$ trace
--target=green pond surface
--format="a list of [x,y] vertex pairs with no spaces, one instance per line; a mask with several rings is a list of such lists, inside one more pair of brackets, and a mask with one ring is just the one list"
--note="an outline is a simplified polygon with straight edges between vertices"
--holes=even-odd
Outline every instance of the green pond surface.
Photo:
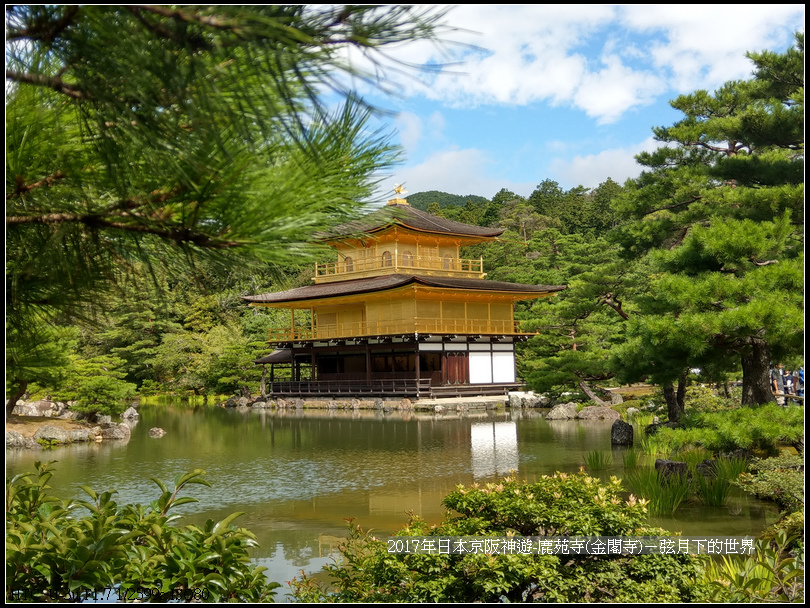
[[[99,490],[117,490],[117,501],[147,503],[160,494],[150,477],[171,481],[180,473],[203,468],[212,487],[193,485],[186,492],[200,501],[181,508],[186,521],[218,520],[237,510],[246,513],[235,522],[257,534],[260,546],[252,552],[256,562],[268,568],[268,577],[283,584],[302,571],[315,572],[328,562],[335,545],[346,533],[347,520],[385,536],[404,524],[409,510],[434,523],[442,517],[441,499],[458,484],[493,481],[514,471],[520,479],[532,480],[555,471],[574,472],[584,463],[585,454],[594,450],[611,451],[609,421],[546,421],[538,411],[516,410],[435,414],[408,412],[310,410],[238,411],[214,407],[142,406],[130,441],[70,446],[43,451],[7,450],[7,475],[32,469],[35,460],[58,460],[52,484],[54,493],[65,498],[81,496],[80,484]],[[725,507],[706,507],[693,502],[680,508],[672,518],[651,518],[650,523],[685,535],[739,536],[756,535],[779,518],[776,506],[736,490]],[[613,452],[614,467],[593,475],[605,478],[623,474],[621,450]],[[152,439],[147,432],[156,425],[168,432],[164,438]],[[283,600],[284,584],[277,597]]]

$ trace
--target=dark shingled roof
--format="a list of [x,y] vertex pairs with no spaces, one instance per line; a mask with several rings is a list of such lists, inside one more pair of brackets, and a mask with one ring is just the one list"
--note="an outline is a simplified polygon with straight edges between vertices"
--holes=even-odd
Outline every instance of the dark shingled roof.
[[566,286],[560,285],[554,286],[518,284],[506,282],[476,279],[393,274],[331,283],[319,284],[296,288],[287,291],[250,296],[242,296],[243,300],[253,303],[280,303],[301,301],[367,293],[388,290],[414,283],[434,287],[478,291],[493,291],[529,294],[548,293],[564,290]]
[[503,233],[504,229],[477,226],[449,220],[424,212],[406,204],[389,204],[355,221],[337,226],[328,231],[315,234],[319,240],[329,240],[374,233],[393,225],[398,225],[422,232],[479,237],[496,237]]
[[276,349],[272,353],[254,361],[255,364],[282,363],[292,362],[292,352],[288,349]]

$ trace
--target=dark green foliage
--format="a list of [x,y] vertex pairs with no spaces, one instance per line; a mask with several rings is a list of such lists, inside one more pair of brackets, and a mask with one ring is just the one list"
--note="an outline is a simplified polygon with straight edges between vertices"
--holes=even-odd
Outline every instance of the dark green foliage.
[[[528,247],[538,254],[523,273],[532,277],[533,284],[566,284],[568,288],[552,297],[527,303],[528,310],[517,312],[525,330],[539,332],[522,349],[521,370],[531,389],[542,392],[560,393],[576,388],[588,392],[591,385],[608,382],[616,372],[609,362],[612,350],[624,341],[624,329],[628,316],[634,313],[633,294],[644,289],[648,281],[642,265],[621,263],[616,248],[603,239],[574,234],[565,235],[552,228],[535,233]],[[593,398],[594,391],[587,398]]]
[[445,208],[454,206],[463,207],[469,202],[479,206],[485,206],[489,201],[485,198],[481,196],[471,194],[467,195],[458,195],[437,191],[426,191],[406,195],[407,202],[414,207],[423,211],[428,211],[429,206],[433,203],[437,205],[439,210],[443,211]]
[[[148,505],[117,505],[111,492],[98,493],[84,486],[88,500],[60,500],[48,494],[48,482],[54,473],[51,465],[36,463],[36,472],[16,476],[6,483],[7,524],[6,533],[6,591],[14,590],[30,601],[64,601],[73,592],[110,588],[120,585],[120,592],[131,599],[144,598],[137,590],[149,590],[151,601],[166,601],[172,592],[188,592],[187,597],[203,598],[210,601],[234,601],[247,602],[272,601],[273,590],[280,585],[267,582],[262,568],[251,566],[247,551],[256,542],[253,534],[232,524],[237,512],[217,523],[210,520],[201,528],[193,525],[178,527],[170,523],[178,516],[168,513],[173,509],[197,499],[177,496],[190,484],[207,484],[200,470],[178,476],[173,489],[155,479],[161,495]],[[78,508],[84,508],[88,514],[79,517]]]
[[628,342],[616,353],[634,380],[647,376],[660,383],[673,381],[690,368],[701,368],[716,381],[743,367],[743,405],[758,405],[773,399],[767,381],[768,362],[803,352],[803,238],[804,174],[803,79],[803,35],[798,34],[795,48],[779,55],[767,53],[749,55],[757,67],[753,80],[728,83],[712,94],[702,91],[680,97],[671,103],[684,117],[673,125],[654,129],[656,139],[668,145],[636,157],[646,169],[640,178],[628,183],[624,193],[615,200],[615,208],[624,221],[615,234],[626,258],[648,256],[654,272],[648,296],[637,300],[640,314],[628,320]]
[[65,376],[56,389],[55,394],[60,400],[73,401],[71,409],[75,411],[90,414],[118,415],[125,409],[135,394],[135,385],[124,380],[126,373],[122,369],[125,363],[123,359],[107,355],[84,359],[74,355],[70,357],[71,364],[66,370]]
[[756,459],[750,464],[751,472],[741,475],[735,483],[747,491],[761,497],[776,501],[781,507],[789,512],[803,511],[804,503],[805,482],[804,473],[804,458],[798,455],[784,455],[760,460]]
[[[379,170],[394,161],[397,154],[385,135],[369,130],[370,109],[353,98],[329,113],[318,100],[323,87],[341,90],[339,73],[373,79],[345,63],[342,51],[350,46],[371,53],[389,44],[432,37],[440,13],[431,8],[362,6],[215,6],[163,7],[14,5],[6,12],[6,155],[7,335],[7,368],[18,387],[38,379],[53,353],[42,345],[50,338],[45,327],[95,318],[94,311],[104,310],[107,295],[138,273],[148,277],[166,272],[176,278],[268,263],[297,263],[317,252],[308,242],[313,231],[345,218],[374,194]],[[132,310],[127,349],[143,341],[144,311]],[[142,380],[145,369],[132,369],[131,373]],[[155,344],[143,344],[147,356]]]
[[701,446],[713,452],[726,452],[741,449],[756,449],[774,453],[778,444],[790,444],[804,436],[803,409],[798,407],[781,407],[774,404],[770,404],[756,408],[741,408],[719,412],[688,412],[679,422],[684,428],[671,429],[665,428],[658,431],[652,440],[659,444],[669,444],[676,450],[690,446]]
[[[707,587],[698,581],[700,558],[686,555],[654,555],[630,557],[596,556],[563,559],[555,555],[389,555],[386,544],[350,524],[351,537],[342,549],[343,561],[326,568],[334,580],[332,593],[307,577],[292,584],[298,601],[379,602],[601,602],[650,602],[693,601],[702,599]],[[450,509],[443,522],[433,527],[414,516],[397,536],[414,536],[594,535],[665,534],[663,530],[644,528],[645,512],[644,502],[623,499],[620,482],[614,479],[607,486],[583,473],[572,475],[559,473],[530,484],[508,478],[497,484],[459,488],[447,496],[443,504]]]

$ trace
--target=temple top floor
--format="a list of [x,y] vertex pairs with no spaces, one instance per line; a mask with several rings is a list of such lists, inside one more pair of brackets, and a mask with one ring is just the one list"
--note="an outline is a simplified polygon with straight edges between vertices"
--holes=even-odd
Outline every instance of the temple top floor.
[[469,225],[435,216],[410,207],[403,199],[395,199],[386,206],[356,221],[336,227],[329,232],[318,235],[318,239],[336,249],[337,257],[336,261],[315,265],[314,283],[324,283],[392,274],[400,274],[481,279],[485,276],[482,259],[465,259],[460,256],[460,247],[492,240],[502,233],[502,229]]

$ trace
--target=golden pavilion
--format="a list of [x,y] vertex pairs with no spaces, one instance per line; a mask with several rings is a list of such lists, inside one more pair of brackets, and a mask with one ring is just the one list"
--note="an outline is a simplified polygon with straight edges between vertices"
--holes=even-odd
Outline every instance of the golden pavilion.
[[[521,331],[513,316],[515,301],[549,296],[566,287],[530,285],[486,280],[482,260],[460,258],[461,247],[495,240],[504,230],[470,225],[441,218],[411,207],[404,198],[394,198],[380,209],[318,237],[336,250],[336,261],[315,266],[314,284],[281,292],[243,297],[252,305],[290,310],[290,325],[270,330],[269,341],[277,350],[256,362],[271,365],[269,392],[272,397],[341,396],[393,396],[410,397],[490,395],[504,394],[521,386],[516,377],[515,344],[531,335]],[[288,379],[276,380],[275,367],[289,367]]]

